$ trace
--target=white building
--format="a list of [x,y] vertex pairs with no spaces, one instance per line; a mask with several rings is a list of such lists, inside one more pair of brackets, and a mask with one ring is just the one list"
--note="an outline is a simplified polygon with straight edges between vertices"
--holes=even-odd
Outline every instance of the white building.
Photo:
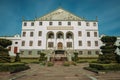
[[[23,20],[22,23],[22,28],[21,37],[18,38],[18,37],[14,40],[15,39],[11,39],[13,41],[13,45],[11,47],[14,45],[18,46],[17,47],[17,51],[18,53],[20,50],[21,56],[22,57],[39,57],[39,53],[42,52],[46,53],[48,57],[66,57],[68,58],[72,56],[74,51],[79,53],[79,57],[97,57],[99,53],[100,49],[99,48],[99,38],[98,23],[97,19],[93,20],[88,20],[84,18],[77,16],[61,8],[58,8],[58,9],[49,13],[48,14],[36,19],[32,20]],[[11,51],[16,51],[11,49]],[[7,38],[9,39],[11,38]],[[14,42],[15,40],[15,44]]]

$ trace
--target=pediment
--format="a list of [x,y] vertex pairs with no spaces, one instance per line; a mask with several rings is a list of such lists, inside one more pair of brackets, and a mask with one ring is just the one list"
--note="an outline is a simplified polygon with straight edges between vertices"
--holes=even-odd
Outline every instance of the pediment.
[[69,20],[67,21],[72,20],[81,20],[83,19],[79,17],[61,8],[58,9],[42,17],[35,19],[38,20]]

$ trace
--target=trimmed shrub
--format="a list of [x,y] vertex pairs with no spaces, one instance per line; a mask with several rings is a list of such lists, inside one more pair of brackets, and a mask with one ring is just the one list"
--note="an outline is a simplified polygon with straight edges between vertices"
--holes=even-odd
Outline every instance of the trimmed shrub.
[[100,64],[96,63],[93,63],[89,64],[89,67],[94,68],[98,70],[116,70],[114,71],[119,70],[120,70],[120,64]]
[[21,53],[16,53],[15,62],[21,62],[21,60],[19,54]]
[[78,64],[75,62],[71,62],[72,65],[76,66]]
[[63,66],[70,66],[70,63],[66,61],[66,62],[63,63]]
[[86,60],[78,60],[77,63],[85,63],[89,61]]
[[21,71],[31,68],[23,63],[3,63],[1,64],[0,65],[0,72],[8,72],[12,73]]
[[48,61],[47,66],[54,66],[54,63],[53,62],[49,62]]

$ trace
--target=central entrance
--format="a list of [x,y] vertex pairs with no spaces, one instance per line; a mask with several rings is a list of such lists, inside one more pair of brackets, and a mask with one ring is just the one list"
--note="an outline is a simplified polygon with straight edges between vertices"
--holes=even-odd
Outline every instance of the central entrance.
[[63,45],[60,41],[57,46],[58,46],[58,50],[59,50],[63,49]]

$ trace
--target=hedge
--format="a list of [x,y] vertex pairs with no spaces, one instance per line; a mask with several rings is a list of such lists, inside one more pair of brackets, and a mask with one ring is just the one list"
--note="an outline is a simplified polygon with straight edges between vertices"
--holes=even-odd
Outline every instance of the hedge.
[[120,70],[120,64],[103,64],[95,63],[91,63],[90,62],[89,67],[94,68],[98,70],[116,70],[114,71],[119,70]]
[[0,72],[8,72],[12,73],[21,71],[29,69],[31,67],[28,66],[23,63],[1,63],[0,66]]

